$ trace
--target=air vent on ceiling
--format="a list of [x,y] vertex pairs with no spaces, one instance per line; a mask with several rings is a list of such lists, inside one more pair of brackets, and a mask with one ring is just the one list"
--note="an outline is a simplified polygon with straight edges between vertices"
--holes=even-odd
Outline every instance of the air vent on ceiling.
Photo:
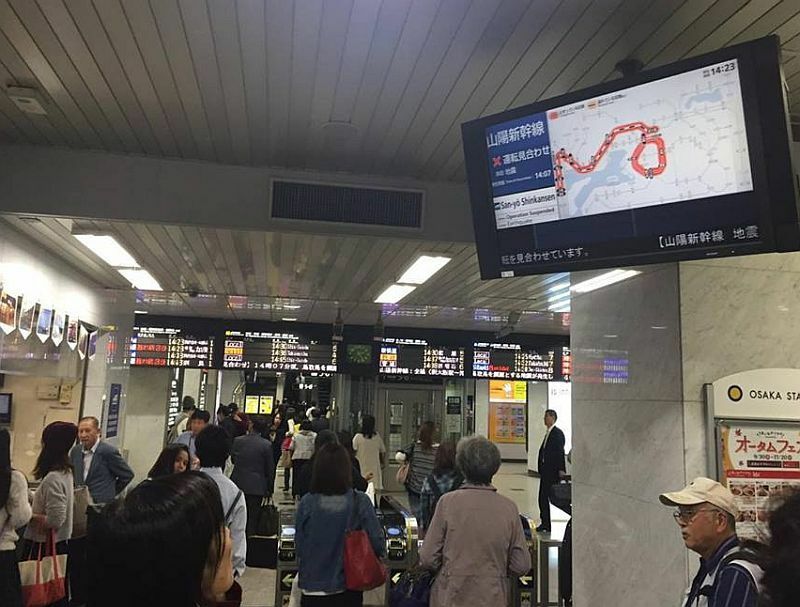
[[272,187],[272,218],[363,224],[408,228],[421,228],[423,193],[416,191],[390,190],[281,181],[275,180]]

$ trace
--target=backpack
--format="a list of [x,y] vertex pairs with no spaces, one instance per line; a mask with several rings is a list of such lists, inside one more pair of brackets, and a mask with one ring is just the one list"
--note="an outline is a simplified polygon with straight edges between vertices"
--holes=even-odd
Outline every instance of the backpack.
[[729,565],[737,565],[748,573],[755,586],[757,595],[761,593],[761,580],[763,576],[761,549],[759,544],[752,542],[746,542],[738,546],[735,546],[725,554],[716,569],[707,575],[703,582],[699,591],[699,597],[704,598],[713,596],[715,591],[717,578],[722,570]]

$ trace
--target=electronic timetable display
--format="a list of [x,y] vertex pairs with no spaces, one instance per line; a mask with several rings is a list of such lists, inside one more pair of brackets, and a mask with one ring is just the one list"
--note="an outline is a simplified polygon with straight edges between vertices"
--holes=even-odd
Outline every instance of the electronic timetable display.
[[385,338],[381,345],[379,364],[379,373],[390,375],[465,377],[465,348],[433,345],[422,339],[392,338]]
[[551,381],[555,379],[555,353],[553,349],[544,350],[531,348],[517,344],[476,342],[474,346],[473,359],[473,377],[480,378],[544,381]]
[[214,346],[215,341],[213,336],[199,336],[190,334],[178,327],[135,327],[130,341],[129,356],[129,364],[133,366],[204,368],[213,368]]
[[223,354],[223,368],[253,370],[296,371],[333,373],[337,371],[337,349],[336,344],[320,342],[297,334],[291,333],[227,330],[225,334]]
[[624,83],[617,81],[477,120],[462,125],[468,179],[482,278],[491,278],[771,251],[797,250],[800,245],[797,208],[776,39],[766,38],[633,76]]

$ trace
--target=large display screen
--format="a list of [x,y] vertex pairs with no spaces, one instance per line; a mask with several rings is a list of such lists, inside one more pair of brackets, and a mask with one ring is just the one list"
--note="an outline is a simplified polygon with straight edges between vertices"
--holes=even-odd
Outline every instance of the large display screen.
[[465,377],[465,348],[440,346],[429,344],[426,340],[405,338],[385,338],[381,345],[379,364],[379,370],[380,374],[397,375],[422,376]]
[[191,335],[179,327],[155,326],[138,326],[134,328],[129,347],[129,364],[133,366],[213,368],[214,342],[213,336],[203,336]]
[[337,371],[337,344],[319,342],[294,333],[261,332],[257,331],[234,331],[230,330],[225,332],[225,339],[223,353],[223,368],[255,370],[322,372],[332,373]]
[[464,124],[462,128],[481,273],[486,278],[779,250],[798,249],[797,206],[794,189],[776,43],[771,37],[632,77],[624,87],[619,81]]
[[553,381],[555,374],[555,349],[539,350],[517,344],[476,342],[474,346],[473,359],[473,377],[478,378],[544,381]]

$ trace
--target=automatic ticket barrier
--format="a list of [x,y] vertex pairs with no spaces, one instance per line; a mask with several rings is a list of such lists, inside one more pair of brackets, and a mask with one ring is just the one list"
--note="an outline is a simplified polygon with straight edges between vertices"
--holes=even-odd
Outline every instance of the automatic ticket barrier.
[[383,495],[380,500],[377,514],[384,531],[386,546],[386,553],[384,560],[388,573],[387,585],[381,589],[381,597],[365,595],[365,604],[369,605],[376,604],[387,605],[390,591],[399,581],[403,573],[417,563],[418,557],[418,551],[419,531],[417,521],[413,514],[394,497]]
[[288,607],[293,579],[297,574],[297,559],[295,539],[295,508],[286,507],[280,510],[280,526],[277,547],[276,586],[275,607]]
[[532,567],[530,571],[524,575],[512,580],[511,597],[510,607],[533,607],[537,605],[536,580],[537,548],[538,539],[535,530],[536,524],[534,519],[524,514],[520,514],[520,518],[524,533],[526,542],[531,558]]

